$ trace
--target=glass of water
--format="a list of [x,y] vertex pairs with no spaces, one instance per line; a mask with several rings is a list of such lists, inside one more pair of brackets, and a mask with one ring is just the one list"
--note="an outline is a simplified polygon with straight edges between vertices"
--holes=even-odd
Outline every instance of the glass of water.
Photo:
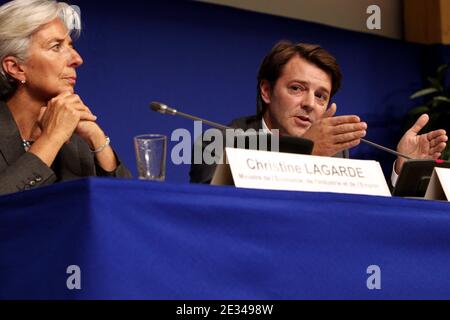
[[145,180],[164,181],[166,173],[166,162],[167,142],[167,138],[165,135],[153,134],[149,134],[145,135],[135,136],[134,141],[139,179]]

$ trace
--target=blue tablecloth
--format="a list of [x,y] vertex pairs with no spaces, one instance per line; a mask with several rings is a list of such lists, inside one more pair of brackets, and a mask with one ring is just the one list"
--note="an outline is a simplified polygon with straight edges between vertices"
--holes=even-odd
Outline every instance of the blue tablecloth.
[[[61,184],[24,193],[0,197],[0,299],[389,299],[393,298],[412,299],[450,298],[450,204],[393,198],[314,193],[243,190],[226,187],[156,183],[132,180],[87,179]],[[68,290],[66,268],[75,264],[81,268],[81,290]],[[369,290],[367,286],[367,267],[378,265],[381,271],[381,290]]]

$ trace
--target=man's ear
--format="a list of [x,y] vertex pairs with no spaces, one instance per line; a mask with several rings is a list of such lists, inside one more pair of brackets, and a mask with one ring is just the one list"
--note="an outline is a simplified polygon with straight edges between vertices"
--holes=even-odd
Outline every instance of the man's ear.
[[265,103],[266,104],[270,104],[271,100],[271,86],[268,80],[262,80],[260,84],[260,87],[261,97]]
[[2,64],[3,69],[7,75],[8,74],[11,77],[19,81],[26,80],[25,75],[25,73],[21,66],[18,59],[12,56],[8,56],[3,59]]

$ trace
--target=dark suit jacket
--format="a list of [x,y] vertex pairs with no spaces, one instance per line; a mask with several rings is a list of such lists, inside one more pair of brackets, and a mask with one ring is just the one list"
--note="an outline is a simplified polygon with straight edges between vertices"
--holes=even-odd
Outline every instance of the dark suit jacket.
[[[216,165],[198,164],[194,164],[194,161],[192,161],[190,173],[190,183],[210,183],[214,175]],[[257,131],[262,129],[262,118],[257,116],[250,116],[233,120],[229,126],[236,129],[243,129],[244,131],[249,129],[253,129]],[[340,158],[349,158],[348,150],[344,150],[346,151],[341,152],[334,156]],[[197,144],[202,143],[202,151],[210,142],[202,142],[200,138],[196,143]]]
[[62,147],[55,160],[51,168],[50,168],[35,155],[24,150],[21,137],[13,116],[4,102],[0,102],[0,194],[5,194],[35,188],[52,184],[56,182],[71,180],[89,176],[120,177],[131,177],[131,175],[126,167],[118,161],[119,165],[114,172],[106,172],[96,163],[95,158],[86,142],[79,136],[75,134],[71,137],[70,142]]

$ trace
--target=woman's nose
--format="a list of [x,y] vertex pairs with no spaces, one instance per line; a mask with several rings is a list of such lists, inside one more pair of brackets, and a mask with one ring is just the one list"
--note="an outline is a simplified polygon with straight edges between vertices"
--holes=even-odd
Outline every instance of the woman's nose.
[[83,60],[79,53],[74,49],[72,47],[71,49],[70,66],[76,68],[82,65],[83,64]]

